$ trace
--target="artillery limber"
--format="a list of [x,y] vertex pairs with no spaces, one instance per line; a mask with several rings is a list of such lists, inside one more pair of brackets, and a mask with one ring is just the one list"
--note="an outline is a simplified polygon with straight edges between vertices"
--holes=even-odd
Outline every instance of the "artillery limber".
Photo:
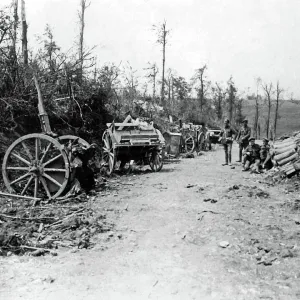
[[161,170],[163,166],[162,149],[164,145],[164,139],[160,132],[153,127],[153,123],[142,122],[138,120],[133,120],[129,115],[122,123],[108,123],[102,138],[103,144],[103,161],[107,168],[107,173],[111,174],[114,170],[117,161],[120,161],[120,168],[124,167],[129,162],[133,160],[139,164],[149,164],[151,168],[155,173]]
[[43,100],[37,79],[34,75],[34,79],[38,94],[38,104],[39,116],[43,133],[34,133],[23,136],[16,140],[7,150],[3,159],[2,170],[3,179],[7,189],[10,193],[24,197],[45,198],[56,198],[67,192],[68,188],[75,175],[76,167],[74,163],[79,163],[74,160],[78,157],[75,148],[90,149],[90,144],[83,139],[72,135],[57,136],[51,129],[48,116],[45,110]]
[[181,124],[172,130],[181,134],[181,141],[179,146],[180,148],[180,152],[187,153],[189,154],[195,152],[193,151],[200,152],[201,150],[205,150],[206,136],[206,131],[203,125],[195,125],[191,123],[188,124],[184,123]]

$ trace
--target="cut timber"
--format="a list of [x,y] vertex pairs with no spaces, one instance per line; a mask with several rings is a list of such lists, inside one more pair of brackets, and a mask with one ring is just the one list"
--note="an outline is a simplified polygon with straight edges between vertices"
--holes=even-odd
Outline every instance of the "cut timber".
[[294,139],[292,139],[286,142],[275,143],[274,146],[274,148],[284,148],[290,145],[295,144],[295,143]]
[[293,165],[296,171],[299,171],[300,169],[300,161],[296,161]]
[[276,155],[284,153],[289,151],[293,149],[296,149],[296,144],[292,144],[290,145],[286,146],[288,147],[274,149],[274,154]]
[[277,161],[279,161],[288,157],[291,155],[292,155],[296,152],[294,148],[293,148],[289,150],[280,154],[275,155],[274,158]]
[[294,153],[294,154],[284,159],[277,163],[280,165],[280,166],[292,161],[293,160],[298,158],[298,154],[296,153]]

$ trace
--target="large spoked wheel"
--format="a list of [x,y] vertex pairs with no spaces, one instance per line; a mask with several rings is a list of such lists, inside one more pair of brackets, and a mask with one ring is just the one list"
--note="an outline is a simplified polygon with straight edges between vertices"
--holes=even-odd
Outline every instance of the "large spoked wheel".
[[4,182],[9,192],[33,197],[54,199],[62,194],[67,186],[70,173],[69,163],[67,155],[62,146],[56,139],[43,134],[30,134],[16,140],[7,150],[3,160],[2,171]]
[[110,135],[108,131],[105,131],[102,138],[103,144],[103,160],[107,169],[107,174],[110,175],[114,170],[116,159],[115,154],[115,150],[113,147],[113,143]]
[[150,167],[154,172],[158,172],[162,169],[163,165],[163,162],[162,151],[156,150],[150,153],[149,162]]
[[187,134],[187,136],[185,138],[185,149],[187,153],[192,153],[194,150],[195,146],[195,142],[193,136],[191,134]]

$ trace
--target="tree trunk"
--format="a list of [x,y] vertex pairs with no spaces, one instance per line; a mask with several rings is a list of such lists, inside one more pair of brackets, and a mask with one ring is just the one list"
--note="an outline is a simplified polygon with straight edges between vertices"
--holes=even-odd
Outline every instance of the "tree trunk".
[[21,0],[21,11],[22,29],[22,46],[23,62],[26,67],[28,64],[28,57],[27,32],[27,26],[25,8],[25,0]]
[[80,64],[79,75],[79,83],[82,84],[83,76],[83,71],[84,51],[84,39],[85,19],[85,12],[89,5],[87,5],[87,0],[80,0],[80,4],[79,19],[80,24],[79,43],[79,60]]
[[268,139],[269,137],[270,121],[271,107],[271,101],[269,97],[268,102],[268,109],[266,128],[266,135]]
[[276,91],[276,103],[274,119],[274,140],[276,137],[277,125],[279,114],[279,106],[280,96],[283,91],[284,90],[280,89],[279,85],[279,81],[277,82]]
[[165,104],[164,98],[165,96],[164,94],[165,88],[165,56],[166,36],[166,23],[164,23],[163,26],[163,51],[162,68],[162,81],[161,96],[161,100],[163,107]]
[[18,0],[14,0],[13,4],[14,14],[13,34],[13,44],[12,48],[13,56],[13,74],[12,74],[14,85],[16,81],[18,68],[17,63],[17,53],[16,49],[17,39],[18,19],[19,21],[18,14]]

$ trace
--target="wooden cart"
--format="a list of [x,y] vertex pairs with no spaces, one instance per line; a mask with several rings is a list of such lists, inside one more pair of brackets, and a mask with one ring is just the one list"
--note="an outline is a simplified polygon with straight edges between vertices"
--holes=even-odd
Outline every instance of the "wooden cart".
[[107,174],[111,174],[114,170],[117,161],[120,161],[120,167],[122,167],[128,162],[132,160],[144,164],[149,164],[151,168],[155,173],[161,170],[163,166],[162,149],[164,145],[164,139],[159,130],[155,129],[152,124],[145,123],[138,120],[133,120],[130,115],[122,123],[108,123],[107,128],[102,137],[103,145],[103,160],[107,170]]

